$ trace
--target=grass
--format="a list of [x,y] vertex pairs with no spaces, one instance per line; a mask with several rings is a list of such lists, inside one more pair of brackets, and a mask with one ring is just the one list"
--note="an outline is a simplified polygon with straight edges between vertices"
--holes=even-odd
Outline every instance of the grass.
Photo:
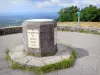
[[34,72],[38,74],[41,74],[46,73],[60,69],[63,69],[68,68],[72,66],[76,58],[76,54],[74,50],[73,50],[70,57],[67,59],[65,59],[61,61],[54,64],[47,65],[42,67],[31,66],[21,65],[17,63],[12,60],[11,59],[8,52],[7,54],[6,52],[6,57],[5,55],[6,60],[8,60],[10,62],[12,70],[13,69],[17,69],[30,71]]
[[[100,22],[80,22],[80,25],[83,27],[93,27],[100,28]],[[77,24],[77,22],[58,22],[57,25],[60,26],[76,26]]]

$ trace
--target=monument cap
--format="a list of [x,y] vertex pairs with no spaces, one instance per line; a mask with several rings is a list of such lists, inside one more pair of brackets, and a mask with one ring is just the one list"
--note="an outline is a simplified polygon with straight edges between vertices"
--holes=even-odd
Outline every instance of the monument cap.
[[30,19],[25,21],[34,22],[50,22],[55,20],[52,19]]

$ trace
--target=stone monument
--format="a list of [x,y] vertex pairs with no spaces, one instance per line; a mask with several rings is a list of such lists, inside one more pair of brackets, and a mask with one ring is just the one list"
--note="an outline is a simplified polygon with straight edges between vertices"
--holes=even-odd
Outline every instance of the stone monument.
[[57,24],[54,20],[50,19],[32,19],[24,21],[23,26],[23,31],[24,43],[24,47],[25,51],[31,54],[34,54],[36,56],[40,56],[40,57],[44,56],[48,56],[53,55],[57,52],[57,45],[56,41],[57,31]]

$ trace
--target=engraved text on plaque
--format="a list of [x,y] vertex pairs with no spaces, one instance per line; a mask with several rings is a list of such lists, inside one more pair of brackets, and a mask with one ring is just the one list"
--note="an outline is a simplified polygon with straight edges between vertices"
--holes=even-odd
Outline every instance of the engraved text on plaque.
[[28,31],[27,29],[28,42],[28,47],[33,48],[39,48],[39,30],[34,29],[34,30],[29,29]]

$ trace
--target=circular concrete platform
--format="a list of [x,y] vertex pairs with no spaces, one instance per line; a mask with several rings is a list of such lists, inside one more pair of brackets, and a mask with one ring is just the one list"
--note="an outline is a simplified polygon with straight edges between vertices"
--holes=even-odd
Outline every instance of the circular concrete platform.
[[40,57],[30,56],[25,54],[24,51],[24,46],[22,45],[17,46],[11,49],[9,53],[10,58],[15,62],[22,65],[31,66],[41,67],[47,65],[54,64],[61,61],[65,59],[68,59],[70,57],[72,50],[70,47],[60,44],[57,45],[58,51],[54,56]]

